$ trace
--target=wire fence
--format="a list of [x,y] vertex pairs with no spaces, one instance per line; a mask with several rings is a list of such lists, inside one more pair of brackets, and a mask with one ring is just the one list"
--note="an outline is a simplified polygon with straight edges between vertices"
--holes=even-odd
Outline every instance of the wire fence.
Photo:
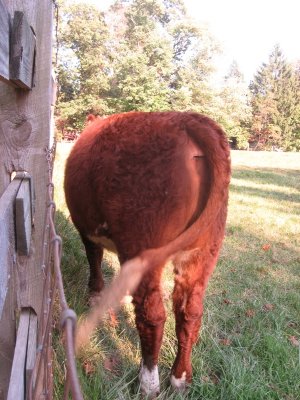
[[41,393],[44,400],[53,400],[53,381],[52,358],[52,337],[53,315],[56,293],[58,293],[60,312],[61,317],[60,322],[61,333],[64,337],[64,345],[66,357],[66,364],[67,368],[64,390],[64,400],[68,399],[70,394],[73,400],[83,400],[83,399],[76,369],[75,354],[74,346],[75,342],[76,316],[75,312],[68,307],[64,291],[60,265],[62,252],[62,241],[60,236],[56,234],[55,223],[55,215],[56,207],[53,200],[54,190],[52,179],[53,166],[56,147],[56,142],[51,149],[46,149],[46,157],[48,165],[47,202],[47,209],[44,233],[43,238],[43,256],[42,267],[44,275],[43,302],[43,306],[39,320],[40,328],[40,333],[38,347],[37,356],[28,391],[29,399],[34,400],[41,399]]

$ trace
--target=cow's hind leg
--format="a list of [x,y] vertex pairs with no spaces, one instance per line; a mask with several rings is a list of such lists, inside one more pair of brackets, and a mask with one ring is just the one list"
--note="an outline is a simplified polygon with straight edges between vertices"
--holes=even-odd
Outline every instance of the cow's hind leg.
[[136,325],[139,333],[141,345],[142,359],[141,367],[139,375],[142,393],[152,398],[156,396],[159,392],[160,388],[158,370],[158,365],[157,367],[159,353],[162,341],[164,325],[166,317],[160,286],[162,268],[156,268],[156,270],[146,275],[133,296],[133,301],[135,306],[136,320]]
[[192,348],[198,337],[198,333],[200,328],[203,310],[203,299],[208,280],[216,261],[216,257],[211,258],[207,257],[206,261],[204,262],[203,252],[195,248],[190,254],[186,253],[183,258],[175,260],[174,264],[175,278],[175,284],[173,294],[173,304],[176,322],[176,333],[178,341],[178,349],[176,358],[171,373],[171,384],[177,390],[181,391],[185,389],[187,384],[191,382],[192,376],[191,356]]
[[89,301],[91,306],[96,302],[99,297],[100,293],[104,286],[104,282],[101,269],[101,264],[103,256],[103,248],[100,243],[96,243],[92,241],[86,237],[82,236],[82,240],[85,247],[86,253],[90,268],[90,275],[88,284],[89,288]]

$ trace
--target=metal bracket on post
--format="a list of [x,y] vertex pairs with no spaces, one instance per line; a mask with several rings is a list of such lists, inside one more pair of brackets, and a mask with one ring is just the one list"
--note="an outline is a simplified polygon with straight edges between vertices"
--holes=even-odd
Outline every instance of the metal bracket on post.
[[34,32],[28,23],[24,13],[20,11],[15,11],[13,20],[13,24],[11,37],[10,71],[10,80],[18,87],[25,89],[31,89],[33,86],[34,64],[35,58],[36,41]]
[[21,11],[15,11],[13,18],[11,16],[2,0],[0,0],[0,80],[1,80],[15,87],[29,90],[33,88],[34,84],[33,80],[34,76],[34,71],[36,47],[36,38],[33,29],[29,24],[24,13]]
[[20,255],[29,255],[30,244],[31,238],[32,228],[34,221],[35,201],[35,197],[32,177],[26,172],[17,172],[15,178],[21,180],[21,182],[15,201],[15,215],[16,237],[16,241],[17,253]]

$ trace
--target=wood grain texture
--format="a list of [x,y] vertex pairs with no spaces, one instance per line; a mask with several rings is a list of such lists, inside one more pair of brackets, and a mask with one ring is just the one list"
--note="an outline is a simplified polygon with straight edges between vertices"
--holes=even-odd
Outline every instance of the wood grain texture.
[[16,180],[11,182],[5,190],[0,199],[0,400],[6,399],[15,345],[16,329],[15,323],[16,293],[15,289],[16,279],[15,233],[14,216],[14,201],[20,185],[20,180]]
[[[30,314],[29,329],[27,349],[27,356],[25,370],[26,392],[26,399],[29,399],[29,387],[36,359],[37,345],[37,335],[38,325],[37,316],[31,310]],[[34,376],[33,378],[33,386],[34,384]]]
[[26,358],[28,338],[30,315],[30,309],[26,309],[21,311],[18,328],[16,344],[11,374],[8,392],[7,396],[7,400],[24,400],[25,396],[25,372]]
[[9,383],[12,364],[16,340],[16,333],[15,310],[16,306],[15,301],[15,293],[13,285],[13,279],[10,279],[8,289],[6,293],[6,297],[5,302],[0,320],[0,388],[0,400],[4,400],[7,398],[7,394]]
[[10,16],[2,0],[0,0],[0,79],[7,83],[9,80],[9,65],[10,43]]
[[32,228],[33,215],[32,214],[32,200],[33,202],[31,187],[32,186],[30,177],[25,177],[21,182],[20,187],[16,196],[15,205],[15,217],[16,235],[16,239],[17,251],[19,255],[24,255],[28,256],[30,247]]
[[11,88],[0,82],[0,157],[2,161],[0,168],[0,192],[6,189],[2,187],[7,184],[7,180],[13,171],[27,171],[32,177],[35,184],[36,202],[35,224],[32,234],[30,257],[17,256],[16,260],[18,272],[18,302],[23,307],[32,307],[39,316],[41,307],[42,289],[44,278],[42,267],[43,244],[41,240],[45,224],[46,206],[46,187],[48,179],[48,171],[45,150],[49,143],[50,127],[50,116],[52,96],[51,70],[52,66],[52,11],[53,3],[49,0],[34,1],[30,0],[15,1],[11,0],[5,0],[6,6],[12,15],[16,9],[23,12],[28,22],[34,29],[36,33],[36,45],[37,49],[35,77],[35,87],[29,92]]
[[[14,88],[4,83],[0,82],[0,178],[0,195],[4,193],[9,185],[12,172],[17,171],[27,171],[32,177],[35,185],[36,199],[36,211],[29,256],[19,256],[9,243],[14,243],[14,236],[13,231],[7,229],[5,243],[0,242],[0,246],[8,253],[13,271],[12,277],[9,281],[9,305],[17,305],[19,309],[26,307],[33,309],[38,318],[42,315],[42,307],[44,276],[43,269],[43,235],[46,215],[47,199],[48,168],[44,150],[49,145],[52,92],[51,78],[52,62],[52,36],[53,4],[52,0],[2,0],[10,15],[14,15],[15,10],[23,12],[29,25],[33,27],[36,37],[36,53],[34,79],[34,87],[29,91]],[[7,313],[1,322],[6,329],[7,336],[13,337],[14,321],[11,313]],[[11,360],[7,360],[2,370],[10,368]],[[0,383],[2,378],[4,383],[6,377],[2,376],[0,367]],[[5,393],[5,386],[1,393]]]
[[11,182],[0,199],[0,272],[0,317],[1,319],[2,312],[9,283],[8,282],[11,277],[13,277],[13,270],[15,267],[15,235],[14,212],[14,204],[16,196],[20,186],[21,180],[17,180]]
[[31,89],[33,84],[34,61],[35,57],[35,36],[23,12],[19,11],[15,11],[13,20],[13,24],[11,34],[10,68],[10,72],[9,77],[12,82],[23,89]]

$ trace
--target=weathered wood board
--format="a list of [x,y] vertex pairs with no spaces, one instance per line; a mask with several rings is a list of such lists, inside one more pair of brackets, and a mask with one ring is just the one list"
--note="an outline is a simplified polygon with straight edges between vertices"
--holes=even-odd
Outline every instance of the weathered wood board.
[[12,364],[16,340],[16,325],[15,316],[16,302],[14,289],[13,284],[14,279],[10,279],[9,282],[10,284],[7,292],[6,293],[6,297],[0,320],[0,400],[6,400],[9,383]]
[[[3,231],[4,241],[0,240],[0,249],[5,256],[0,261],[8,259],[7,267],[0,274],[8,284],[1,295],[6,298],[2,314],[0,334],[0,345],[9,337],[13,341],[15,337],[14,309],[32,308],[37,316],[43,315],[42,310],[44,276],[43,267],[43,235],[45,224],[47,201],[48,168],[45,151],[49,145],[52,92],[51,72],[52,68],[52,42],[53,2],[49,0],[0,0],[6,7],[8,13],[13,16],[16,10],[22,12],[26,18],[29,26],[33,28],[36,38],[36,48],[34,82],[33,90],[25,90],[17,89],[0,81],[0,196],[4,194],[11,185],[11,176],[13,172],[26,171],[30,174],[34,182],[36,195],[34,228],[32,230],[29,255],[25,256],[20,255],[15,251],[14,220],[13,216],[9,217],[10,222]],[[7,389],[5,385],[7,374],[11,367],[10,353],[6,353],[6,358],[0,355],[0,400],[5,400]],[[10,269],[11,273],[5,272]]]
[[[38,324],[37,317],[31,310],[30,314],[29,329],[27,349],[27,354],[25,370],[26,397],[29,400],[29,387],[32,376],[35,363],[36,359],[37,345],[37,336]],[[33,377],[33,384],[34,386],[35,377]]]
[[16,180],[11,182],[0,199],[0,320],[9,284],[9,280],[13,275],[13,270],[15,267],[15,233],[14,210],[14,202],[20,186],[21,180]]
[[21,180],[14,180],[9,185],[0,199],[0,400],[6,399],[7,392],[14,351],[16,333],[15,318],[16,299],[15,286],[16,261],[15,250],[15,232],[14,209],[15,199],[19,189]]
[[22,180],[15,201],[15,217],[16,235],[16,239],[17,253],[20,255],[24,255],[28,256],[29,254],[31,238],[33,217],[32,212],[32,204],[33,200],[32,195],[32,189],[31,191],[32,183],[30,177],[27,177]]
[[43,246],[42,240],[45,222],[48,174],[48,168],[45,150],[49,145],[52,92],[52,81],[51,77],[52,65],[52,30],[53,2],[48,0],[42,0],[33,3],[32,0],[15,1],[11,0],[4,0],[9,13],[13,15],[16,10],[23,12],[30,26],[32,26],[36,34],[35,86],[31,91],[20,91],[0,82],[0,105],[1,109],[0,118],[0,196],[9,183],[11,174],[15,171],[27,171],[31,176],[35,186],[36,200],[35,222],[31,240],[31,251],[29,256],[16,256],[17,280],[16,285],[18,289],[18,300],[21,307],[32,307],[39,316],[42,303],[42,293],[44,277],[42,268]]
[[14,15],[11,35],[10,68],[10,72],[9,77],[12,82],[18,86],[25,89],[31,89],[33,85],[34,62],[35,54],[35,36],[25,17],[24,13],[20,11],[15,11]]
[[10,44],[10,16],[2,0],[0,0],[0,79],[7,83],[9,80],[9,66]]
[[26,358],[28,338],[30,318],[30,309],[26,309],[21,311],[19,322],[16,345],[11,373],[10,382],[8,391],[7,400],[25,400],[25,374]]

